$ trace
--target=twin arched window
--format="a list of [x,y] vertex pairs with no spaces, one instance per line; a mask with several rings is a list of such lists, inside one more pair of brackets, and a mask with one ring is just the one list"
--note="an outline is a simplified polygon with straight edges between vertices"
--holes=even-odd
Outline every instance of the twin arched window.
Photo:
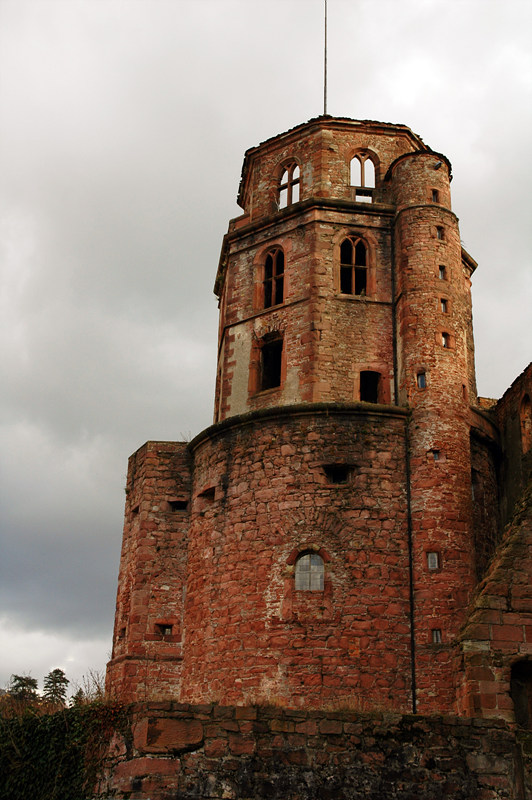
[[324,562],[322,558],[319,554],[312,552],[308,552],[300,554],[295,563],[295,587],[296,591],[324,591]]
[[368,154],[360,153],[354,156],[350,163],[350,180],[351,186],[359,187],[368,189],[375,188],[375,166]]
[[357,295],[365,295],[367,290],[367,271],[368,263],[366,243],[361,238],[349,236],[341,242],[340,251],[340,292],[344,294]]
[[281,176],[278,188],[278,205],[280,209],[284,208],[299,201],[300,197],[300,169],[298,164],[294,161],[285,166]]

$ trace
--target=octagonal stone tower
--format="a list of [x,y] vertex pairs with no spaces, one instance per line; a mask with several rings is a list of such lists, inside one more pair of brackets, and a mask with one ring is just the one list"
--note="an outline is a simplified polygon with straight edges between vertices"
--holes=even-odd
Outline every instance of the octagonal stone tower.
[[[113,652],[108,669],[109,691],[128,699],[178,698],[186,701],[235,703],[269,702],[314,707],[338,701],[351,707],[430,712],[455,709],[457,637],[472,590],[496,544],[497,532],[480,546],[471,505],[472,431],[481,431],[476,479],[489,483],[496,429],[477,409],[469,278],[477,265],[461,247],[457,219],[450,206],[450,161],[430,149],[406,126],[322,116],[265,142],[246,153],[238,199],[244,214],[231,221],[224,241],[215,285],[220,314],[214,424],[189,443],[148,443],[131,458]],[[491,483],[484,493],[486,512],[497,519],[497,499]]]

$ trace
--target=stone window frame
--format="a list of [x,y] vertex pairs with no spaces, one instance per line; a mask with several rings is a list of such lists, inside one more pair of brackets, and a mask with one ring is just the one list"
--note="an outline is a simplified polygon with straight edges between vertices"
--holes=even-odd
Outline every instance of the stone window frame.
[[[353,390],[353,398],[355,402],[364,402],[390,405],[392,401],[391,394],[389,367],[385,364],[372,362],[373,363],[353,364],[354,385]],[[375,373],[380,376],[378,384],[378,392],[377,401],[361,400],[361,375],[368,372]]]
[[276,207],[278,211],[300,202],[302,193],[302,172],[301,165],[293,156],[283,160],[276,170],[276,186],[275,191]]
[[[330,621],[334,617],[333,600],[333,589],[331,563],[331,557],[328,551],[315,541],[302,540],[290,553],[285,562],[283,573],[283,597],[280,612],[280,620],[284,622],[303,621],[318,623]],[[295,564],[298,557],[308,553],[316,553],[322,558],[324,565],[324,586],[323,591],[308,591],[295,589]]]
[[[367,231],[363,231],[352,228],[344,228],[336,234],[333,243],[334,281],[334,287],[338,297],[360,300],[368,298],[375,299],[376,291],[376,242],[373,238]],[[341,254],[342,244],[348,239],[354,242],[360,241],[364,243],[366,250],[366,266],[359,265],[366,270],[366,283],[365,292],[360,294],[349,293],[341,291],[341,267],[342,269]],[[354,270],[357,265],[353,264],[349,265],[345,264],[344,267],[351,266]]]
[[[253,303],[255,311],[267,311],[279,307],[285,303],[287,284],[286,279],[287,275],[286,268],[286,248],[279,243],[269,243],[267,247],[259,252],[254,264],[255,276],[254,299]],[[268,258],[272,258],[274,263],[278,255],[282,255],[283,267],[283,273],[272,274],[271,279],[271,298],[268,298],[268,293],[266,287],[266,267]],[[280,280],[282,299],[278,302],[273,302],[278,294],[279,278]],[[276,270],[273,262],[272,273]]]
[[[371,150],[366,148],[358,148],[350,153],[348,163],[349,185],[351,189],[352,199],[358,202],[362,202],[369,203],[373,202],[375,189],[377,189],[380,164],[377,154]],[[366,168],[368,161],[372,166],[372,173],[370,177]],[[354,177],[354,166],[358,164],[357,168],[358,176]],[[358,182],[355,177],[359,178]]]
[[[261,336],[254,335],[251,349],[249,379],[248,389],[251,396],[256,396],[271,392],[279,391],[283,387],[286,377],[286,343],[283,331],[276,328],[264,332]],[[281,342],[280,366],[280,380],[278,384],[272,386],[264,387],[264,369],[263,350],[265,346],[276,342]]]
[[[320,553],[313,550],[306,550],[299,553],[296,558],[294,564],[294,590],[297,592],[319,592],[323,593],[325,581],[325,563]],[[309,558],[309,569],[298,568],[298,565],[304,565]],[[298,583],[308,582],[308,587],[298,586]],[[313,558],[315,567],[316,565],[320,569],[313,570]],[[313,588],[312,584],[317,582],[318,586]],[[318,580],[314,581],[312,576],[317,576]]]

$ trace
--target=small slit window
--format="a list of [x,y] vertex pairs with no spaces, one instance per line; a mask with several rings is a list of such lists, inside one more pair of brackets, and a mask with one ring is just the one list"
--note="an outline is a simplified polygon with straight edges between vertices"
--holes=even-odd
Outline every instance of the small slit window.
[[360,372],[360,399],[362,402],[379,403],[379,398],[380,380],[381,376],[378,372],[366,370]]
[[432,629],[431,634],[431,639],[433,644],[441,644],[442,642],[442,633],[441,629]]
[[320,555],[316,553],[304,553],[297,558],[295,565],[295,587],[296,591],[324,591],[324,562]]
[[440,299],[440,304],[441,312],[445,314],[449,313],[448,312],[448,301],[445,297]]
[[439,269],[439,279],[442,280],[447,280],[447,271],[445,266],[440,264]]
[[282,303],[284,298],[284,252],[280,249],[276,249],[267,253],[264,265],[263,290],[263,305],[265,309]]
[[434,189],[432,189],[432,202],[437,203],[439,202],[439,194],[438,190]]
[[436,229],[436,235],[438,240],[443,241],[444,239],[444,228],[441,226],[437,226]]
[[264,339],[261,349],[261,358],[260,391],[263,391],[280,386],[281,382],[282,353],[283,347],[283,340],[278,337],[271,339]]
[[435,571],[439,569],[440,565],[439,553],[434,551],[430,552],[427,552],[427,566],[429,571]]
[[449,349],[451,345],[450,334],[444,331],[441,335],[441,343],[443,348],[448,349]]
[[417,387],[421,389],[425,389],[427,384],[426,381],[426,374],[423,370],[422,372],[418,372],[416,377]]
[[363,240],[352,237],[347,237],[342,243],[340,247],[340,293],[345,294],[361,296],[366,294],[367,286],[367,247]]
[[292,162],[284,168],[280,180],[278,190],[278,200],[279,208],[281,209],[299,201],[300,197],[300,169],[296,162]]

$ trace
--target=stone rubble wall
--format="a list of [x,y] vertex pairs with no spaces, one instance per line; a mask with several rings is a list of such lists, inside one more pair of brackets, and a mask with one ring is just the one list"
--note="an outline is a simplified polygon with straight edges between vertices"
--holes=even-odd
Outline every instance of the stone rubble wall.
[[517,734],[503,722],[438,716],[426,717],[381,713],[361,714],[350,711],[310,711],[281,709],[272,707],[230,707],[161,703],[134,706],[130,736],[115,735],[106,770],[99,787],[99,797],[138,800],[213,800],[217,798],[288,800],[439,800],[525,800],[531,790],[532,736],[522,731]]

